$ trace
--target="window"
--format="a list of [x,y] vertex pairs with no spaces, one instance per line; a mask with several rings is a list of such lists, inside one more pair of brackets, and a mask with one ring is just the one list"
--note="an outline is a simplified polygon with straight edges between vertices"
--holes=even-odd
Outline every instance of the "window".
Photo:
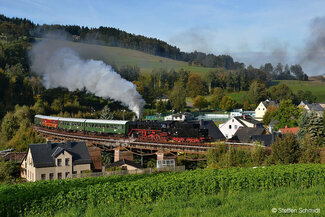
[[65,178],[70,178],[70,172],[66,172],[65,174]]
[[62,166],[62,159],[57,159],[57,166]]
[[69,164],[70,160],[71,159],[67,158],[65,160],[65,165],[68,166],[70,165],[70,162]]
[[62,179],[62,173],[58,173],[58,175],[57,173],[58,179]]
[[232,122],[234,122],[234,119],[232,119]]
[[234,128],[237,129],[237,125],[234,125]]
[[229,129],[232,129],[232,127],[233,126],[229,125]]
[[41,174],[41,179],[44,180],[46,179],[46,174]]
[[49,174],[49,179],[52,180],[53,180],[54,176],[54,174],[52,173]]

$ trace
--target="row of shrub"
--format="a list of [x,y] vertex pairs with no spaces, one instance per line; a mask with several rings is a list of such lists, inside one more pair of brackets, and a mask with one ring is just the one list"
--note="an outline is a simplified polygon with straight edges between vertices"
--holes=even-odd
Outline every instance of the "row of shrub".
[[222,191],[238,191],[246,189],[259,189],[263,190],[286,186],[298,188],[306,188],[325,183],[325,165],[314,164],[312,165],[298,165],[280,165],[268,167],[250,168],[235,168],[218,170],[213,169],[190,171],[179,173],[162,173],[151,175],[133,175],[121,177],[101,178],[93,178],[76,180],[60,181],[49,181],[33,183],[21,184],[14,186],[2,186],[0,190],[0,216],[15,216],[28,214],[32,215],[37,214],[41,214],[45,216],[52,215],[58,210],[69,208],[77,205],[85,208],[90,205],[104,204],[109,206],[111,203],[120,201],[124,202],[147,203],[160,199],[167,199],[173,196],[184,195],[190,197],[197,195],[204,195],[215,194]]
[[118,176],[114,176],[91,178],[68,179],[64,180],[42,181],[12,185],[8,185],[4,184],[0,185],[0,216],[15,216],[22,215],[24,212],[29,210],[32,205],[38,204],[42,205],[43,201],[56,197],[59,193],[66,194],[77,189],[83,189],[90,186],[107,183],[114,183],[122,181],[132,181],[142,179],[150,174],[140,174],[142,175]]

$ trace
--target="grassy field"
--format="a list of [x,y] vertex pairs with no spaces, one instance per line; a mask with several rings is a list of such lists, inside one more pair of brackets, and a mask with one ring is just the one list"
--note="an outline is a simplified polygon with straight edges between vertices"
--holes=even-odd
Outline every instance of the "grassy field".
[[[86,210],[76,207],[56,213],[56,217],[78,216],[93,217],[116,216],[193,216],[223,216],[227,217],[242,216],[319,216],[325,216],[325,185],[319,185],[306,189],[297,189],[289,187],[276,189],[268,191],[246,191],[222,193],[214,195],[201,195],[190,198],[186,196],[172,197],[167,200],[159,200],[155,202],[146,204],[128,203],[116,203],[108,205],[90,206]],[[288,208],[296,209],[298,213],[289,214],[278,214]],[[316,209],[320,209],[319,213],[300,213],[304,208],[309,209],[313,209],[318,212]]]
[[310,91],[317,97],[317,101],[320,102],[325,102],[325,82],[323,81],[316,80],[310,81],[306,81],[288,80],[284,80],[282,81],[278,81],[276,82],[283,83],[289,86],[294,93],[297,93],[298,91],[299,90]]
[[118,66],[129,65],[137,65],[141,70],[141,72],[148,73],[152,71],[152,69],[156,68],[173,69],[178,70],[182,68],[190,71],[194,73],[204,73],[210,71],[212,68],[201,67],[197,66],[189,66],[187,62],[175,60],[158,56],[151,55],[140,51],[118,47],[114,47],[81,43],[72,42],[68,41],[59,41],[60,44],[66,47],[69,47],[79,52],[83,58],[92,59],[102,60],[108,64],[113,64]]

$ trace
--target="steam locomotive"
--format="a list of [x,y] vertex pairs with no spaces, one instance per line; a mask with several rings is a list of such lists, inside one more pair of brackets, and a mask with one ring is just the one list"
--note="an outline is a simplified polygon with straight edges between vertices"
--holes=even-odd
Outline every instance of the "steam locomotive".
[[210,140],[208,133],[208,129],[203,129],[199,122],[193,121],[188,122],[166,121],[133,121],[111,120],[86,119],[54,117],[53,116],[35,115],[34,122],[36,126],[64,131],[77,132],[85,134],[91,134],[129,138],[130,137],[145,141],[167,141],[191,143],[202,143]]

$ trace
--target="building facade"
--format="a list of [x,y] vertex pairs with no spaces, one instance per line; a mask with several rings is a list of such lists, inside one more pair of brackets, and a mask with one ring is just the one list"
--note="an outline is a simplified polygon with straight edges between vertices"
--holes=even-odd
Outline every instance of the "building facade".
[[72,142],[68,141],[64,143],[54,143],[48,142],[45,144],[33,144],[29,145],[29,148],[26,156],[23,160],[21,164],[21,177],[25,178],[29,181],[47,180],[62,179],[71,178],[73,174],[79,174],[85,171],[91,170],[91,165],[92,161],[91,159],[85,142]]
[[266,100],[261,102],[260,103],[255,110],[255,119],[259,121],[262,121],[265,113],[267,110],[267,109],[270,105],[274,105],[274,106],[278,107],[278,106],[277,102],[270,100]]
[[263,128],[263,127],[262,123],[254,119],[250,116],[246,115],[238,117],[234,117],[230,119],[226,122],[222,124],[219,125],[219,128],[222,133],[226,138],[227,139],[231,139],[235,134],[239,128]]

